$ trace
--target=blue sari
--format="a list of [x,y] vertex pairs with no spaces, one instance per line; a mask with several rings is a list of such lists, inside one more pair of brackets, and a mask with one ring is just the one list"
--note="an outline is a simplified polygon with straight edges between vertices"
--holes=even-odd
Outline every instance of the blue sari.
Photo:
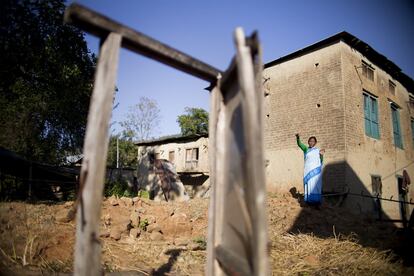
[[322,195],[321,197],[322,191],[322,163],[320,157],[320,150],[317,148],[309,148],[305,154],[304,179],[304,198],[305,202],[312,204],[316,204],[316,205],[321,203]]

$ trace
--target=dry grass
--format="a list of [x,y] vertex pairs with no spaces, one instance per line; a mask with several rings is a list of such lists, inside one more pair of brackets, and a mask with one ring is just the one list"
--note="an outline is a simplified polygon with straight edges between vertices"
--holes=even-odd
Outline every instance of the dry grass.
[[[378,225],[371,222],[363,223],[360,218],[354,218],[339,209],[326,207],[319,211],[300,207],[295,199],[286,194],[271,194],[268,198],[269,232],[271,243],[270,254],[271,270],[273,275],[410,275],[414,275],[413,270],[403,266],[400,258],[378,246],[366,239],[365,233],[375,241],[384,242],[384,237],[390,237],[388,230],[380,230]],[[70,272],[73,268],[73,251],[75,223],[59,223],[54,217],[58,212],[67,210],[62,206],[28,205],[21,203],[0,203],[0,221],[4,222],[0,227],[0,260],[10,266],[21,267],[25,270],[35,265],[40,271],[57,272]],[[127,236],[118,241],[107,238],[102,238],[102,261],[106,271],[139,271],[144,274],[150,274],[151,270],[168,275],[203,275],[206,258],[206,250],[192,250],[190,246],[176,246],[172,239],[161,241],[151,241],[148,233],[143,232],[138,240],[134,240]],[[207,222],[207,201],[196,200],[186,204],[146,204],[143,208],[151,215],[174,212],[178,213],[186,211],[195,231],[191,236],[179,237],[187,240],[190,244],[203,244]],[[322,229],[327,230],[330,235],[324,236],[316,231]],[[116,212],[117,216],[129,216],[130,211],[122,213]],[[106,211],[112,210],[108,204]],[[338,231],[332,225],[337,226]]]
[[309,234],[279,234],[272,236],[271,258],[273,275],[402,275],[405,271],[401,263],[395,260],[395,256],[389,252],[363,247],[357,243],[354,236],[331,238],[322,239]]

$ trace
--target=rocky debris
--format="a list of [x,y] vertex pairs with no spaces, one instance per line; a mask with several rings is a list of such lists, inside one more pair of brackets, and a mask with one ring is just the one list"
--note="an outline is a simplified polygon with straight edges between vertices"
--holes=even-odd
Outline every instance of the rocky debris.
[[175,213],[174,215],[169,217],[163,222],[162,227],[163,234],[169,236],[191,236],[192,230],[192,224],[185,213]]
[[113,227],[110,232],[110,237],[115,240],[119,240],[121,239],[121,235],[123,231],[122,230],[120,227]]
[[137,228],[139,227],[140,220],[139,213],[135,211],[131,212],[130,218],[131,224],[132,227]]
[[110,232],[108,231],[103,231],[100,235],[101,238],[106,238],[110,237]]
[[186,246],[190,243],[189,242],[187,239],[181,238],[176,239],[174,241],[174,245],[179,246]]
[[129,236],[132,238],[138,238],[140,236],[141,232],[142,231],[138,228],[132,228],[130,231]]
[[157,224],[150,224],[147,228],[147,232],[151,233],[154,232],[160,232],[162,233],[161,227]]
[[136,206],[142,207],[143,205],[142,206],[142,201],[140,197],[134,197],[133,199],[132,197],[133,205]]
[[119,205],[118,199],[114,196],[110,196],[112,197],[109,197],[109,202],[111,206],[115,206]]
[[159,232],[152,232],[150,235],[150,239],[153,241],[162,241],[164,240],[164,236]]
[[66,209],[65,209],[61,211],[56,215],[56,219],[58,222],[67,223],[71,221],[75,218],[76,214],[76,209],[74,208],[72,208],[67,211]]
[[114,239],[114,240],[118,240],[121,238],[121,234],[128,233],[128,231],[132,228],[130,219],[122,219],[122,220],[111,222],[111,226],[110,237]]
[[111,219],[112,221],[110,214],[106,214],[104,217],[104,224],[107,226],[111,225]]
[[131,198],[127,197],[121,197],[120,200],[122,202],[123,206],[128,207],[132,207],[133,205],[133,200]]
[[73,204],[73,202],[72,201],[68,201],[64,203],[64,207],[67,208],[71,208]]

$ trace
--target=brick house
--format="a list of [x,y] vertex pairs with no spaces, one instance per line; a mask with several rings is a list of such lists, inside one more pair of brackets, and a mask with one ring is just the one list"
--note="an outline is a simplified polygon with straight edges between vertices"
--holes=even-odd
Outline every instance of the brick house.
[[266,174],[268,186],[288,189],[294,186],[303,192],[303,154],[296,144],[295,133],[301,133],[302,142],[306,143],[309,136],[316,136],[318,140],[318,147],[326,150],[324,164],[324,192],[333,192],[350,191],[343,203],[356,212],[369,212],[381,208],[386,216],[393,219],[400,219],[403,212],[408,216],[412,209],[412,205],[389,201],[381,201],[382,206],[378,206],[375,200],[361,195],[378,195],[384,198],[402,199],[409,201],[414,197],[414,186],[408,191],[402,187],[404,169],[414,181],[414,81],[402,72],[399,67],[365,43],[347,32],[343,32],[268,63],[264,65],[265,119],[265,136]]

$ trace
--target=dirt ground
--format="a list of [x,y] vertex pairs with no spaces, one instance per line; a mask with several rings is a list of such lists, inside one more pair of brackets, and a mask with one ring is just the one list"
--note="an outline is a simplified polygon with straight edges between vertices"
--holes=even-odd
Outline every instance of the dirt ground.
[[[413,234],[405,232],[389,223],[377,222],[367,218],[353,215],[342,209],[325,204],[319,210],[311,207],[302,207],[292,195],[287,193],[269,193],[268,198],[268,215],[271,270],[274,275],[414,275],[413,264]],[[101,240],[103,255],[102,261],[106,273],[125,271],[133,272],[137,275],[202,275],[204,271],[207,223],[208,199],[193,199],[188,202],[176,203],[151,201],[147,199],[109,198],[104,200],[101,221]],[[22,202],[1,202],[0,207],[0,275],[43,275],[70,274],[73,268],[73,251],[75,239],[75,221],[65,222],[65,217],[74,202],[29,204]]]

